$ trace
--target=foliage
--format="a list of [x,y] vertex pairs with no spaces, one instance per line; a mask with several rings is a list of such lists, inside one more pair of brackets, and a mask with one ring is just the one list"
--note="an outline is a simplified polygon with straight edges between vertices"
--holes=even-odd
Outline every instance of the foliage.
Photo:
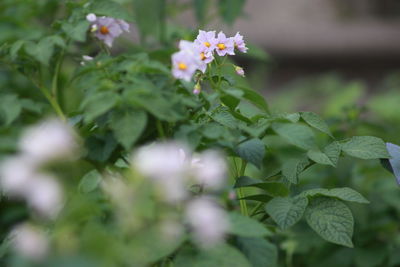
[[[18,152],[18,138],[26,127],[52,114],[72,125],[82,139],[83,154],[78,161],[44,166],[61,177],[69,196],[57,221],[49,222],[31,214],[25,204],[5,196],[2,200],[1,239],[1,262],[9,266],[278,266],[284,261],[295,266],[320,266],[323,258],[330,265],[337,258],[341,258],[345,267],[355,262],[359,266],[396,265],[399,261],[394,252],[399,243],[395,220],[399,215],[397,191],[387,179],[376,180],[385,175],[377,165],[378,159],[390,159],[384,140],[369,135],[382,135],[353,114],[358,110],[351,110],[346,113],[352,120],[327,121],[312,111],[285,113],[272,111],[262,95],[251,89],[246,80],[236,74],[231,59],[218,58],[203,77],[200,95],[191,93],[196,83],[174,80],[170,70],[170,56],[175,50],[174,43],[180,39],[194,39],[195,32],[167,23],[167,18],[173,20],[176,14],[193,6],[199,24],[203,25],[215,18],[208,18],[211,1],[194,1],[186,6],[178,1],[153,0],[115,1],[4,1],[0,15],[8,20],[2,27],[0,56],[3,64],[0,74],[1,93],[0,100],[0,159]],[[151,182],[143,178],[130,164],[130,153],[145,144],[169,139],[185,143],[194,151],[200,152],[212,148],[223,150],[229,163],[231,183],[221,190],[213,193],[228,212],[230,226],[226,240],[211,249],[198,248],[189,228],[178,238],[163,239],[161,222],[166,218],[183,221],[182,207],[165,204],[159,197]],[[46,228],[51,238],[51,255],[39,263],[32,262],[13,252],[8,233],[17,223],[28,220]],[[85,17],[90,12],[133,22],[140,34],[140,45],[123,39],[112,53],[106,46],[96,44],[88,31],[90,26]],[[333,97],[323,113],[328,116],[340,115],[350,96],[359,96],[358,85],[349,85],[344,92]],[[219,15],[224,22],[231,23],[241,14],[245,1],[221,1],[217,2]],[[390,118],[395,113],[378,104],[371,105]],[[121,194],[110,198],[106,192],[115,186],[121,186]],[[373,261],[365,260],[370,249],[378,257]],[[206,193],[190,188],[191,193],[195,198]],[[84,54],[92,55],[95,59],[81,63]],[[384,250],[374,243],[384,244],[390,239]],[[238,197],[228,197],[234,188]],[[380,218],[369,224],[368,218]],[[346,132],[340,128],[345,122]],[[387,205],[379,205],[382,198]],[[353,158],[368,160],[363,163]]]

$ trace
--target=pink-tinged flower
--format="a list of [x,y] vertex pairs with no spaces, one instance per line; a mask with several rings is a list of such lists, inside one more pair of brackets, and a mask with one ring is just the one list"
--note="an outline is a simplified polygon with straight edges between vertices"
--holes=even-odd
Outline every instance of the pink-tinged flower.
[[206,32],[206,31],[199,30],[199,33],[197,37],[194,42],[197,45],[203,49],[201,50],[205,53],[212,53],[216,48],[216,41],[217,41],[215,37],[216,32],[214,31],[210,31]]
[[193,55],[190,51],[186,50],[182,50],[182,51],[177,52],[172,55],[172,62],[173,68],[172,73],[174,77],[178,79],[182,79],[189,82],[192,78],[194,74],[199,67],[199,60],[198,56]]
[[234,50],[234,40],[231,38],[227,38],[225,34],[222,32],[221,31],[218,35],[216,45],[216,53],[220,56],[225,56],[226,54],[231,55],[235,55]]
[[198,83],[195,84],[197,85],[195,85],[193,90],[193,94],[197,95],[200,94],[201,90],[201,87],[199,81]]
[[91,27],[91,31],[94,32],[96,37],[100,40],[104,42],[107,46],[112,47],[112,44],[115,38],[119,36],[124,32],[129,32],[129,24],[123,20],[113,18],[109,17],[104,17],[96,18],[93,16],[91,16],[95,14],[89,14],[86,19],[94,24]]
[[243,69],[244,68],[242,68],[238,66],[234,66],[236,74],[238,74],[240,76],[245,77],[245,73]]
[[95,14],[91,13],[87,15],[86,18],[89,22],[95,22],[97,20],[97,16]]
[[243,36],[239,34],[239,32],[238,31],[234,37],[233,37],[235,48],[237,48],[240,52],[247,53],[248,48],[247,48],[245,43],[243,39]]
[[15,251],[22,256],[31,260],[38,261],[44,259],[47,255],[49,251],[49,241],[44,231],[34,226],[27,224],[23,224],[15,227],[10,233],[11,243],[12,246]]
[[230,226],[229,223],[226,212],[213,201],[212,199],[204,197],[200,197],[189,202],[186,209],[186,218],[192,228],[194,233],[194,237],[200,246],[206,247],[210,247],[223,240],[224,237]]

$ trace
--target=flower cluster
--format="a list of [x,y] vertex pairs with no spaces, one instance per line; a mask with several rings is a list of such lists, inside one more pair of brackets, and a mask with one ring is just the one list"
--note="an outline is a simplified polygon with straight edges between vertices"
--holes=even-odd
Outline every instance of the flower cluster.
[[99,40],[103,41],[108,47],[112,47],[113,41],[124,32],[129,32],[129,25],[126,21],[109,17],[101,16],[103,17],[97,17],[95,14],[91,13],[86,16],[86,18],[91,24],[91,30]]
[[0,166],[0,186],[2,191],[11,198],[17,198],[26,200],[29,206],[40,215],[46,218],[54,219],[62,207],[63,197],[62,188],[55,178],[49,174],[43,172],[40,170],[47,162],[73,157],[77,149],[77,144],[71,129],[65,123],[55,120],[50,120],[33,127],[26,131],[19,144],[20,153],[13,157],[6,159]]
[[159,143],[140,148],[134,155],[132,159],[132,165],[140,174],[152,180],[157,187],[161,196],[170,204],[185,204],[185,217],[189,225],[193,230],[196,241],[202,246],[210,246],[221,240],[224,236],[229,226],[225,213],[210,196],[204,195],[196,197],[191,196],[187,188],[196,183],[202,190],[218,190],[223,187],[226,179],[227,166],[223,158],[218,152],[210,150],[196,155],[191,155],[184,146],[174,143]]
[[219,32],[217,36],[215,31],[208,31],[208,32],[200,30],[198,35],[194,42],[182,41],[178,44],[180,50],[172,55],[172,73],[175,78],[190,81],[197,70],[200,70],[203,74],[206,71],[208,64],[214,60],[215,54],[219,56],[235,55],[235,49],[241,52],[246,53],[248,49],[243,39],[243,36],[238,33],[233,37],[227,37],[223,32]]

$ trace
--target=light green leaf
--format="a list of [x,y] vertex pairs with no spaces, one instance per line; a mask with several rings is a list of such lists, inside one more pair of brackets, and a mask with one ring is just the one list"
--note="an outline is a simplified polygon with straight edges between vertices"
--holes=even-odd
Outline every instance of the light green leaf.
[[132,146],[137,140],[139,138],[146,127],[147,121],[147,113],[143,111],[138,110],[134,111],[120,112],[115,112],[110,118],[110,125],[113,131],[116,138],[128,151]]
[[284,230],[292,226],[298,222],[301,218],[308,204],[308,199],[305,197],[299,196],[294,198],[286,197],[285,198],[281,197],[277,197],[273,199],[267,203],[265,208],[267,212],[274,220],[279,226],[281,228]]
[[261,168],[262,162],[265,155],[265,146],[263,142],[259,139],[255,138],[244,142],[239,144],[236,148],[235,150],[236,152],[242,159],[255,165],[256,167]]
[[62,29],[66,34],[68,37],[75,41],[81,42],[85,42],[86,40],[87,32],[89,29],[90,24],[91,23],[86,20],[82,20],[75,23],[65,23],[62,25]]
[[309,205],[306,210],[305,215],[307,222],[314,231],[327,241],[337,244],[349,247],[353,247],[352,239],[354,223],[352,214],[349,208],[342,202],[333,198],[319,197],[311,200]]
[[224,109],[220,110],[218,110],[218,111],[211,115],[212,119],[226,127],[233,129],[236,129],[238,125],[236,120],[231,113]]
[[282,166],[282,174],[286,179],[292,183],[297,184],[298,182],[298,177],[301,172],[308,166],[310,162],[305,158],[297,159],[299,158],[295,159],[290,159],[284,162]]
[[10,125],[18,118],[21,112],[22,107],[20,101],[16,95],[9,94],[7,95],[0,96],[0,116],[5,126],[9,126]]
[[312,127],[318,130],[327,134],[332,137],[332,135],[327,124],[326,123],[321,117],[316,114],[312,112],[301,112],[301,116],[306,123]]
[[310,150],[307,152],[307,156],[312,160],[317,163],[325,165],[330,165],[334,167],[336,167],[338,161],[340,156],[341,151],[341,147],[339,143],[335,141],[330,144],[324,148],[324,152],[321,152],[318,148]]
[[320,196],[334,197],[345,201],[354,202],[364,204],[368,204],[369,202],[368,200],[364,198],[361,194],[356,191],[352,189],[347,187],[342,187],[344,188],[325,189],[321,188],[312,189],[302,192],[301,195],[309,197]]
[[88,193],[94,191],[99,185],[102,179],[102,177],[100,173],[96,170],[92,170],[83,176],[80,182],[78,187],[80,192],[84,193]]
[[229,233],[232,234],[239,236],[248,237],[262,237],[271,234],[269,230],[262,224],[258,221],[246,216],[244,216],[236,212],[232,212],[229,214],[229,218],[230,226]]
[[119,99],[117,94],[113,92],[109,91],[105,92],[102,92],[92,95],[85,99],[82,103],[82,108],[84,109],[85,113],[84,112],[85,120],[86,122],[90,122],[92,121],[99,116],[103,114],[109,110],[117,103],[118,99]]
[[42,39],[36,44],[32,42],[26,44],[25,47],[25,51],[34,58],[41,63],[46,66],[48,65],[51,58],[54,52],[54,50],[55,46],[62,47],[66,46],[64,41],[61,37],[57,36],[50,36]]
[[386,146],[383,140],[379,138],[370,136],[355,136],[345,143],[341,147],[344,152],[351,156],[363,159],[372,159],[387,158],[391,158],[387,151]]
[[288,123],[273,123],[272,126],[273,130],[279,135],[286,139],[289,142],[299,147],[307,150],[313,148],[315,145],[314,134],[310,128],[302,124]]
[[278,267],[278,250],[276,246],[265,239],[261,238],[251,238],[239,237],[237,241],[239,249],[243,252],[250,262],[253,267]]
[[267,103],[264,97],[257,92],[251,89],[245,87],[239,86],[238,86],[243,92],[243,98],[246,99],[259,108],[263,111],[269,113],[269,108]]

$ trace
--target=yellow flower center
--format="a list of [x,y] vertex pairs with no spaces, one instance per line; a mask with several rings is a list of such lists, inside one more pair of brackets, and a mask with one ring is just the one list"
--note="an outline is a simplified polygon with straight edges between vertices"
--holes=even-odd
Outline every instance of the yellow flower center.
[[200,53],[200,58],[201,60],[205,60],[206,58],[205,53],[203,52]]
[[181,70],[186,70],[187,69],[187,65],[186,64],[181,62],[181,63],[178,64],[178,68]]
[[100,31],[101,34],[105,35],[109,33],[109,29],[105,26],[101,26]]
[[223,50],[227,48],[226,47],[225,44],[221,43],[220,42],[217,46],[219,50]]
[[204,45],[209,48],[211,45],[209,42],[204,42]]

